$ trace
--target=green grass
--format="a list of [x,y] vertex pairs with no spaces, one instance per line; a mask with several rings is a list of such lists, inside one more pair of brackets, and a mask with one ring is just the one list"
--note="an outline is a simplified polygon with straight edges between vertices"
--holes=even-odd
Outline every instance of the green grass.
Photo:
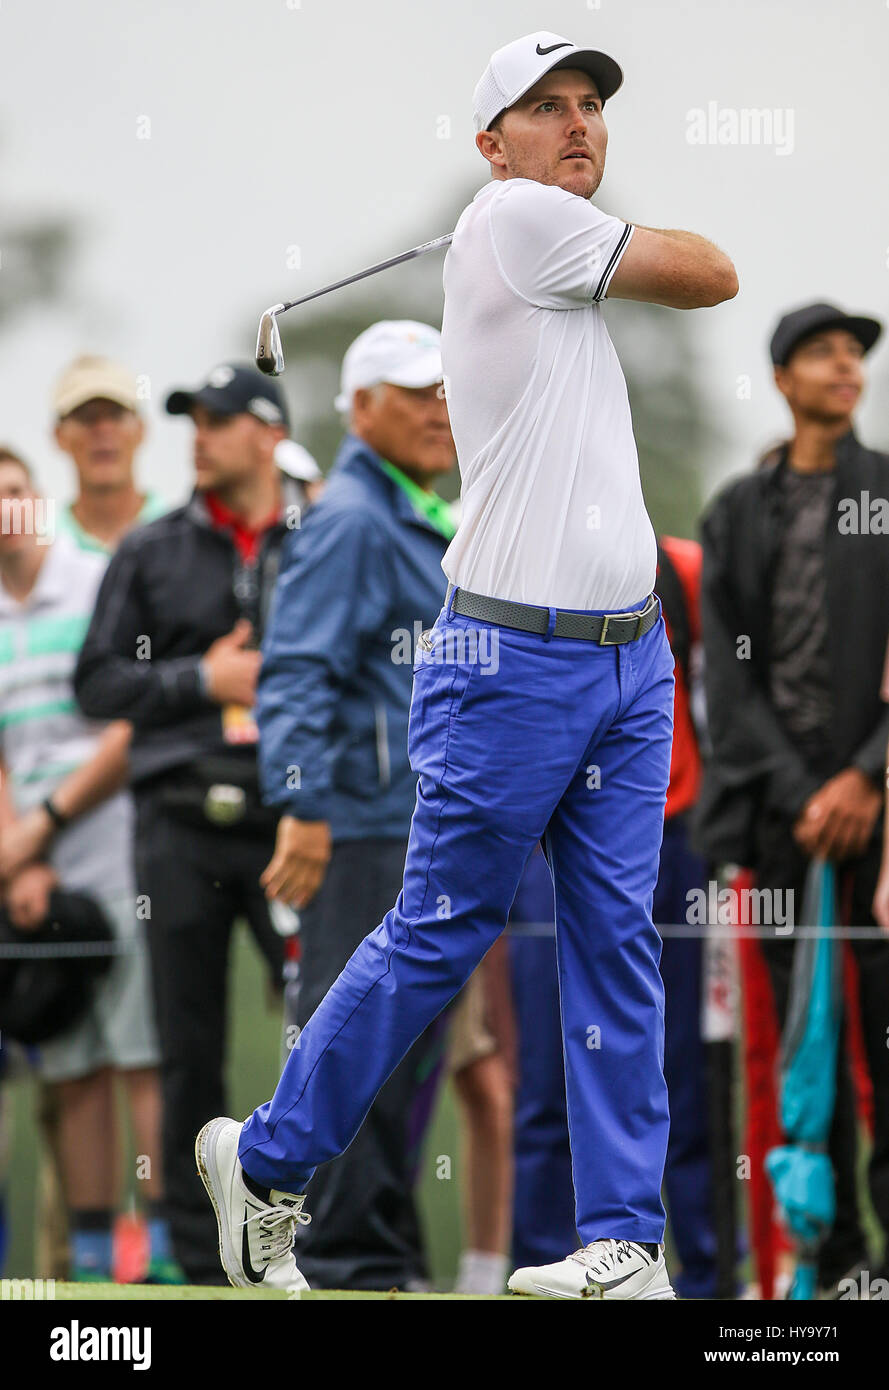
[[[56,1283],[54,1293],[55,1301],[288,1301],[290,1296],[280,1290],[260,1290],[194,1286],[158,1286],[101,1284]],[[300,1294],[298,1301],[378,1300],[388,1301],[445,1300],[476,1301],[479,1296],[442,1293],[364,1292],[352,1291],[315,1290]],[[494,1296],[493,1301],[526,1302],[511,1295]],[[492,1301],[491,1297],[482,1301]]]

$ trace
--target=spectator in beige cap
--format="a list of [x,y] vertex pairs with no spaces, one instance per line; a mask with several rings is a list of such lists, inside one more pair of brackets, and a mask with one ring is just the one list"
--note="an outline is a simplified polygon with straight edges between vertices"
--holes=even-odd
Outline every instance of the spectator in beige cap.
[[78,496],[58,513],[58,528],[69,535],[81,549],[109,555],[123,536],[132,526],[154,520],[168,509],[165,502],[153,492],[139,492],[134,477],[134,459],[144,437],[144,422],[139,411],[139,393],[136,378],[127,368],[105,357],[83,356],[72,362],[59,379],[54,392],[55,438],[61,450],[70,456],[78,474]]

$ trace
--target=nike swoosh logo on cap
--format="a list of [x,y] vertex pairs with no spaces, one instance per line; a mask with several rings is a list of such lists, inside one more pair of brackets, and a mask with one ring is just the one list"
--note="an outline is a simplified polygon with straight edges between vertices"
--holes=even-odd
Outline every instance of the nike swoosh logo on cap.
[[543,48],[538,44],[536,47],[536,53],[541,56],[544,56],[562,47],[569,47],[574,46],[568,42],[562,42]]

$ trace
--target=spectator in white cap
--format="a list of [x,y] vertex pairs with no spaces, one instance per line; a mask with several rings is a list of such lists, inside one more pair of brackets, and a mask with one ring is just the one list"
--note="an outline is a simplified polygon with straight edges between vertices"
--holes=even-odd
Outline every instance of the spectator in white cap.
[[[511,1146],[512,1083],[499,1029],[492,1028],[486,1003],[502,981],[504,959],[493,952],[472,976],[454,1007],[447,1059],[460,1109],[465,1175],[463,1214],[464,1238],[456,1284],[458,1293],[500,1293],[505,1277],[505,1247],[509,1222],[509,1192],[512,1179]],[[359,336],[345,353],[336,408],[350,419],[354,433],[374,436],[380,409],[388,429],[397,428],[403,407],[430,382],[438,383],[442,376],[439,332],[422,323],[408,320],[378,322]],[[424,505],[436,505],[435,494],[430,493]],[[451,506],[449,520],[453,526],[456,508]],[[405,417],[403,428],[412,428]]]
[[415,389],[437,386],[442,380],[440,334],[436,329],[415,321],[379,321],[359,335],[349,347],[343,359],[340,392],[333,403],[339,412],[350,414],[355,392],[388,383],[402,388]]

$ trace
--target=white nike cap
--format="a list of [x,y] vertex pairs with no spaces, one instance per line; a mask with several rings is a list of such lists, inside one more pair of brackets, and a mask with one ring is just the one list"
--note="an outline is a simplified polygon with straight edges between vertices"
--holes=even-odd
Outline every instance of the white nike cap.
[[413,321],[380,321],[366,330],[350,345],[343,359],[340,392],[334,403],[336,409],[342,413],[350,411],[354,391],[386,382],[398,386],[417,389],[439,383],[443,378],[439,332],[429,325]]
[[536,32],[518,39],[495,52],[476,87],[473,99],[475,132],[487,130],[499,114],[514,104],[548,72],[562,68],[576,68],[586,72],[594,79],[603,104],[619,89],[623,80],[622,68],[611,57],[599,51],[579,48],[570,41],[550,32]]

